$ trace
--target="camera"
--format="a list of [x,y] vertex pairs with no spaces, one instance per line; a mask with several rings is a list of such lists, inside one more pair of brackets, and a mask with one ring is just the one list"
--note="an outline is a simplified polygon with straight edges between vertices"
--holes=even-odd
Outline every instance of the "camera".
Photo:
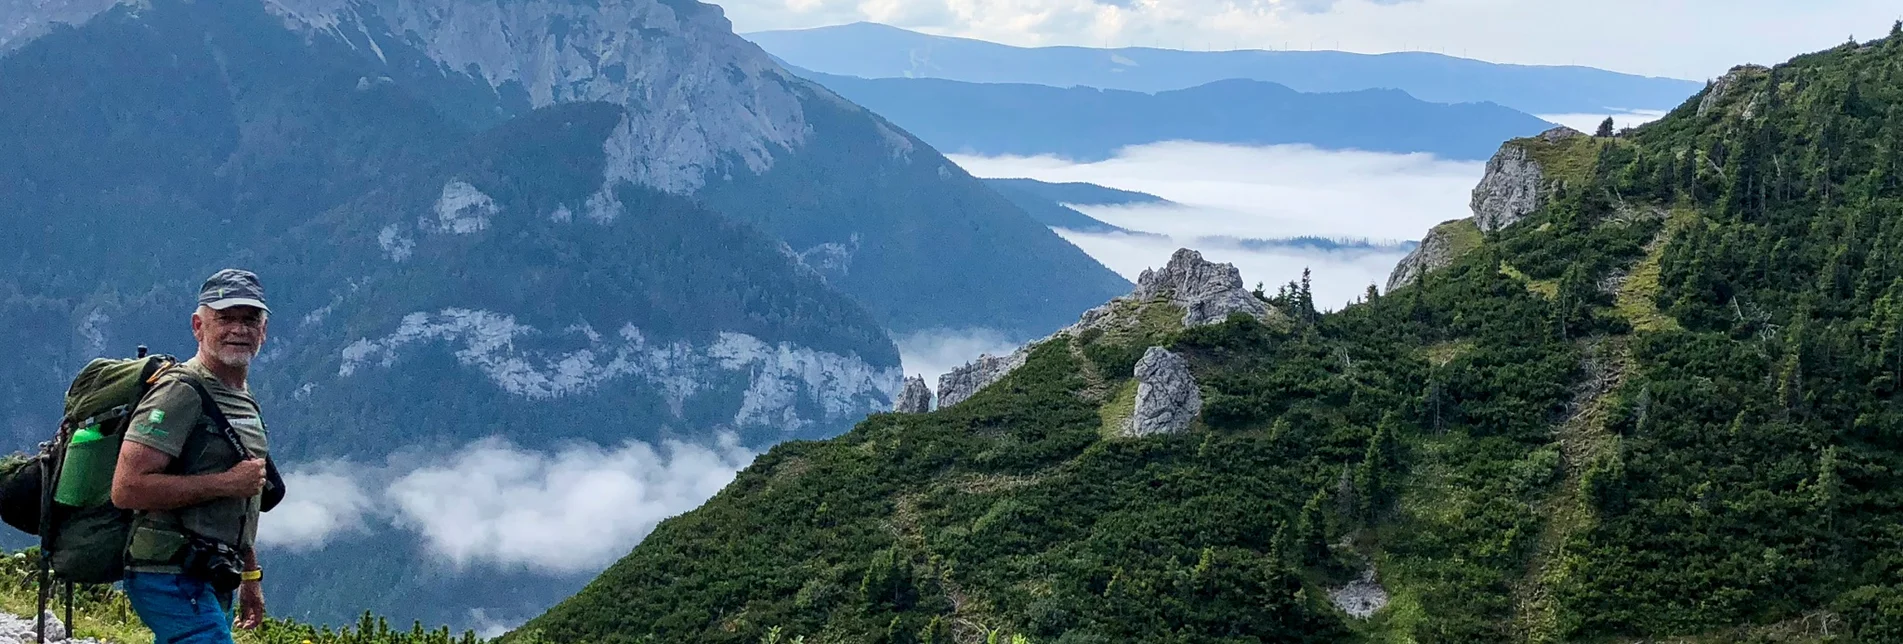
[[186,575],[207,582],[219,593],[225,593],[236,589],[241,584],[242,560],[236,549],[219,541],[193,535],[188,540],[181,564],[182,572]]

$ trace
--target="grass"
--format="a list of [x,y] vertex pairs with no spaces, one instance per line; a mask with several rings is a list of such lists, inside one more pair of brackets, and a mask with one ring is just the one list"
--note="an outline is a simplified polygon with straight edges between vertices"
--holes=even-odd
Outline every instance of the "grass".
[[1589,136],[1579,136],[1553,143],[1537,137],[1517,139],[1509,143],[1525,150],[1529,158],[1538,164],[1547,182],[1558,180],[1571,184],[1582,184],[1590,178],[1601,147],[1609,145],[1630,145],[1615,139],[1602,139]]
[[1443,342],[1428,346],[1422,349],[1424,356],[1432,364],[1437,367],[1444,366],[1462,354],[1474,348],[1474,342],[1464,340],[1456,342]]
[[1531,278],[1515,267],[1502,261],[1500,272],[1511,277],[1525,285],[1530,292],[1543,296],[1550,300],[1556,297],[1558,286],[1557,280],[1538,280]]
[[1664,231],[1646,247],[1646,255],[1635,264],[1623,286],[1616,295],[1615,308],[1618,314],[1632,324],[1635,331],[1670,331],[1682,328],[1676,320],[1657,309],[1656,300],[1660,290],[1660,265],[1664,250],[1674,235],[1686,226],[1697,224],[1696,213],[1687,209],[1676,209],[1670,216]]
[[1099,415],[1102,420],[1100,435],[1107,439],[1115,438],[1121,435],[1134,413],[1135,401],[1139,384],[1134,378],[1126,381],[1118,388],[1109,402],[1099,408]]

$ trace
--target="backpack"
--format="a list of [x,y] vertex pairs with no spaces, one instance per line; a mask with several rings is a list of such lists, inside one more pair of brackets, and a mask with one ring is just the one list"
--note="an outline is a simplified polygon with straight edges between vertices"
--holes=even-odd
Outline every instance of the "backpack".
[[[141,345],[138,357],[128,359],[96,358],[80,370],[68,388],[61,425],[53,440],[39,444],[39,453],[6,469],[0,465],[0,520],[17,529],[40,537],[42,568],[61,581],[79,584],[109,584],[122,579],[125,565],[124,554],[134,513],[111,504],[110,489],[124,435],[139,403],[161,377],[180,363],[169,355],[149,355]],[[208,417],[225,440],[237,441],[227,420],[195,377],[184,380],[198,393]],[[262,505],[267,511],[283,498],[284,486],[273,462],[267,460],[267,486]]]

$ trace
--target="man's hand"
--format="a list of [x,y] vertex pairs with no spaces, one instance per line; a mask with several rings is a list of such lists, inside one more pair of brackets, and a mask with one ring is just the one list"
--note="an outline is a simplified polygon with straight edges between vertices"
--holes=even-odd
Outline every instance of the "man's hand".
[[239,616],[236,622],[236,627],[243,630],[255,629],[263,623],[265,616],[265,608],[260,580],[243,581],[239,588],[238,602],[239,606]]
[[225,496],[233,498],[247,498],[261,494],[266,480],[265,460],[252,458],[239,462],[223,475]]

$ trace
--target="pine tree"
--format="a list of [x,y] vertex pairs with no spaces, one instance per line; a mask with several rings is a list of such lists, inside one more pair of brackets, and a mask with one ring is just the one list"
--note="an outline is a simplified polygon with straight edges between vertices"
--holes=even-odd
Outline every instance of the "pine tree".
[[1331,558],[1327,538],[1327,512],[1325,508],[1329,494],[1326,490],[1319,490],[1309,500],[1302,509],[1298,518],[1295,538],[1298,561],[1307,566],[1321,566],[1328,562]]
[[1608,138],[1614,135],[1615,120],[1609,116],[1600,124],[1595,135],[1597,138]]

